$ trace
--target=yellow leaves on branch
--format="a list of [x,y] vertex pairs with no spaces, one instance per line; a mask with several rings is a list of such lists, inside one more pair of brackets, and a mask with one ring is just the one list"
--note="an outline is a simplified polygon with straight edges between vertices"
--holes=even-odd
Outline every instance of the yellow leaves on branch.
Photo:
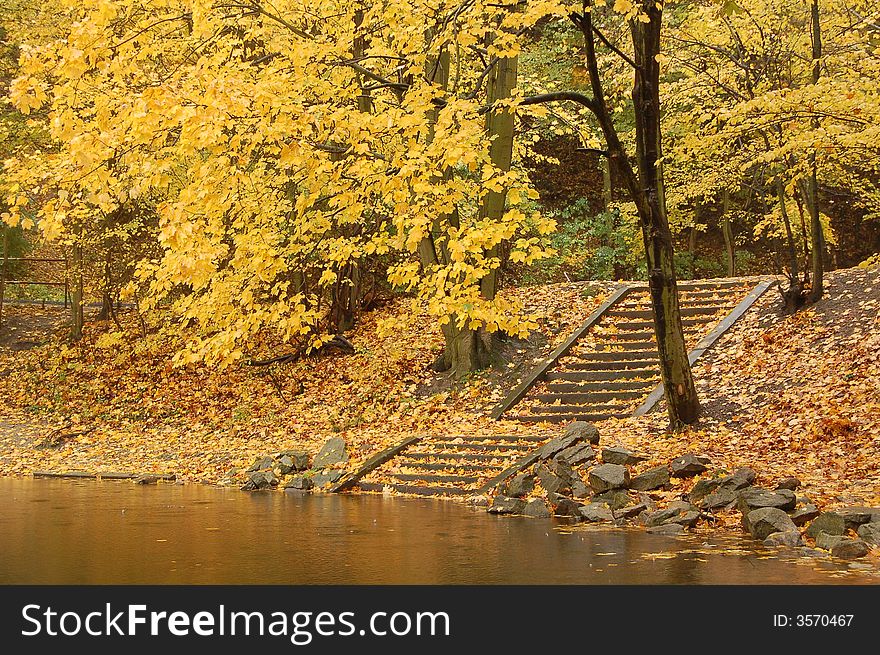
[[[358,8],[341,0],[279,0],[271,4],[242,0],[237,14],[211,0],[90,0],[64,3],[43,21],[55,31],[25,47],[20,74],[9,89],[12,100],[23,114],[46,108],[54,152],[10,163],[4,182],[26,190],[12,195],[7,221],[35,215],[47,239],[99,239],[108,218],[145,212],[153,217],[157,256],[140,262],[137,282],[143,307],[165,307],[196,334],[177,361],[224,363],[241,356],[253,335],[267,327],[285,339],[318,343],[326,317],[318,297],[326,289],[350,283],[346,271],[371,257],[384,256],[390,284],[409,291],[439,319],[518,334],[529,327],[512,304],[480,298],[480,281],[501,266],[495,249],[509,241],[512,261],[531,262],[546,254],[540,238],[554,227],[528,206],[537,197],[522,169],[498,170],[491,162],[485,112],[486,96],[477,80],[486,62],[473,46],[490,43],[492,56],[516,56],[524,29],[548,16],[565,17],[569,3],[534,0],[516,8],[492,3],[426,3],[391,0]],[[449,53],[451,77],[444,85],[426,78],[426,70],[440,53]],[[506,211],[493,219],[481,215],[480,206],[491,192],[507,195]],[[420,266],[416,256],[429,239],[443,254],[434,265]]]

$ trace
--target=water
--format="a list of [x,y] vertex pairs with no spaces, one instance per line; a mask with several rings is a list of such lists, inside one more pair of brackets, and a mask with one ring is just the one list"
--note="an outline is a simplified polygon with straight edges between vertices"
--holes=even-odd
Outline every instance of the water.
[[851,584],[880,582],[875,572],[854,570],[845,563],[822,559],[777,556],[753,548],[748,540],[714,541],[698,536],[679,540],[645,533],[639,529],[580,529],[550,520],[498,517],[451,502],[363,496],[295,496],[283,493],[253,493],[195,485],[136,486],[128,482],[8,479],[0,480],[0,583],[43,584],[696,584]]

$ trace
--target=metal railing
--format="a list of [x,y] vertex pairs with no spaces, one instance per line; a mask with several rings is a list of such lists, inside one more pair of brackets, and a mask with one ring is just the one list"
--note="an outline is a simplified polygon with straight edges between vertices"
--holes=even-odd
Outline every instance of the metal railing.
[[[64,308],[66,309],[70,301],[69,272],[69,264],[66,258],[19,257],[7,257],[5,251],[5,242],[2,264],[2,270],[0,270],[0,325],[3,325],[3,310],[7,285],[34,285],[56,287],[62,287],[64,291]],[[64,265],[64,281],[28,280],[8,280],[10,262],[39,263],[58,263]]]

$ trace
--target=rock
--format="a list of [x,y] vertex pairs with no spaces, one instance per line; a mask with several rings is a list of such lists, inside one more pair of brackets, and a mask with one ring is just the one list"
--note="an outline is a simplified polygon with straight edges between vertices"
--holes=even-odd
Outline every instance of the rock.
[[534,490],[536,477],[532,474],[526,473],[520,473],[512,478],[504,487],[503,492],[506,496],[520,498],[528,495]]
[[159,479],[158,475],[153,475],[145,474],[137,477],[134,481],[135,484],[142,485],[146,485],[157,484]]
[[615,519],[630,519],[638,516],[643,512],[650,511],[646,503],[641,502],[637,504],[624,507],[616,510],[612,509],[612,514]]
[[859,539],[845,539],[835,544],[831,549],[831,556],[846,559],[853,559],[863,557],[869,553],[870,549],[868,545],[863,541]]
[[840,514],[844,519],[847,528],[857,530],[860,525],[866,524],[872,522],[880,522],[880,508],[866,507],[849,507],[843,509],[837,510],[836,513]]
[[597,503],[590,503],[583,506],[579,509],[580,514],[586,521],[593,522],[613,521],[614,517],[612,510],[603,504]]
[[312,479],[316,488],[320,488],[336,482],[344,475],[345,471],[341,469],[331,469],[322,473],[318,473],[312,476]]
[[543,460],[548,460],[558,453],[577,444],[581,440],[575,435],[564,435],[552,439],[541,447],[538,453],[539,458]]
[[820,513],[817,507],[812,504],[806,504],[791,514],[792,521],[798,526],[803,526],[817,517]]
[[666,523],[668,524],[655,525],[647,527],[647,532],[653,534],[658,534],[670,536],[682,535],[685,531],[684,526],[677,523]]
[[805,535],[811,538],[816,539],[820,532],[824,532],[830,535],[843,535],[846,531],[846,525],[843,517],[835,512],[822,512],[812,521],[806,530]]
[[645,456],[637,455],[622,447],[610,447],[602,450],[602,462],[608,464],[631,465],[636,464],[647,459]]
[[777,484],[776,489],[785,489],[795,491],[802,485],[799,479],[795,477],[789,477],[782,480]]
[[631,505],[636,501],[624,489],[613,489],[593,496],[592,502],[602,503],[610,507],[610,509],[615,510]]
[[660,525],[671,522],[683,512],[680,508],[669,508],[658,511],[651,512],[644,516],[643,521],[646,526],[651,527]]
[[584,505],[570,498],[556,494],[550,494],[550,502],[553,508],[554,515],[560,516],[581,517],[580,509]]
[[703,479],[696,482],[688,494],[689,499],[694,503],[697,503],[707,496],[716,491],[720,484],[720,479]]
[[553,458],[563,459],[573,465],[579,465],[595,459],[596,455],[592,447],[587,443],[578,443],[574,445],[564,449],[556,454]]
[[571,492],[573,497],[578,498],[586,498],[592,495],[592,491],[584,482],[580,477],[575,477],[571,486]]
[[661,488],[667,485],[670,479],[668,468],[664,466],[654,468],[650,469],[633,478],[632,477],[630,488],[640,491],[648,491]]
[[550,518],[550,512],[544,500],[537,498],[533,498],[526,503],[522,511],[523,515],[534,518]]
[[726,489],[736,491],[753,485],[758,476],[753,469],[747,467],[743,467],[738,469],[731,475],[723,477],[719,480],[719,489]]
[[279,466],[279,471],[281,475],[286,475],[295,470],[294,461],[290,456],[286,455],[282,455],[277,461]]
[[776,547],[786,546],[787,547],[798,547],[804,545],[800,534],[795,531],[785,531],[783,532],[776,532],[771,534],[762,541],[765,546]]
[[671,473],[672,477],[691,477],[706,471],[710,460],[706,457],[696,455],[688,453],[675,459],[670,463]]
[[880,522],[871,522],[861,525],[857,530],[859,537],[870,544],[876,545],[880,545]]
[[630,477],[629,472],[624,466],[615,464],[604,464],[593,468],[589,471],[588,478],[588,483],[595,493],[601,493],[612,489],[625,488],[630,482]]
[[848,538],[842,535],[833,535],[823,532],[819,532],[815,539],[816,547],[825,550],[830,550],[838,543]]
[[311,457],[308,452],[300,450],[289,450],[278,453],[278,460],[284,457],[288,457],[292,462],[292,471],[304,471],[311,468],[310,461]]
[[773,491],[768,490],[757,487],[749,487],[740,491],[737,501],[737,506],[740,511],[745,514],[752,510],[767,507],[771,507],[787,511],[794,509],[797,501],[796,495],[792,491],[784,489]]
[[342,438],[334,437],[327,440],[315,457],[311,468],[318,469],[325,468],[339,464],[343,464],[348,461],[348,455],[346,451],[346,443]]
[[256,490],[265,489],[278,484],[278,480],[271,468],[267,470],[256,471],[250,473],[248,481],[242,487],[243,490]]
[[285,486],[285,489],[290,489],[302,491],[306,491],[311,489],[314,487],[314,483],[311,478],[301,475],[296,475],[289,480]]
[[574,436],[591,444],[596,445],[599,443],[600,437],[598,429],[592,424],[582,421],[575,421],[568,425],[564,434],[566,436]]
[[778,532],[787,532],[792,531],[797,532],[797,528],[786,513],[781,509],[774,507],[762,507],[751,511],[743,515],[743,525],[753,538],[763,541],[772,534]]
[[668,521],[670,523],[677,523],[689,528],[693,527],[698,521],[700,517],[700,513],[697,511],[686,511],[688,512],[683,512]]
[[487,512],[494,514],[521,514],[526,506],[524,500],[499,495],[494,498],[492,505],[487,508]]
[[490,503],[490,499],[486,495],[480,494],[475,494],[467,498],[466,502],[472,506],[477,507],[488,507]]
[[[571,490],[572,480],[570,468],[566,476],[562,467],[563,475],[556,473],[561,470],[560,462],[551,462],[539,465],[536,469],[537,477],[540,479],[541,485],[548,493],[564,493]],[[555,471],[550,467],[555,464]]]
[[250,473],[263,470],[272,468],[274,464],[274,458],[270,456],[264,456],[259,458],[248,468],[246,470],[247,473]]
[[719,488],[719,489],[703,498],[698,504],[701,508],[709,510],[719,509],[724,507],[731,506],[736,502],[739,494],[738,490],[729,488]]

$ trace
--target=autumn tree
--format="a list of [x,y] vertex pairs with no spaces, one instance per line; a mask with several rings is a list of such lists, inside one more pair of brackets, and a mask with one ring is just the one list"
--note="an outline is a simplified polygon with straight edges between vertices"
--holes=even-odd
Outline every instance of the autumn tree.
[[[13,83],[12,100],[24,114],[47,105],[57,154],[15,161],[6,179],[10,223],[23,220],[23,208],[38,204],[37,221],[47,238],[61,238],[132,201],[155,198],[161,256],[140,262],[138,277],[147,304],[196,328],[179,362],[198,360],[222,364],[247,355],[251,337],[261,330],[272,330],[281,342],[314,348],[330,336],[326,303],[331,288],[357,283],[352,277],[366,257],[386,257],[389,282],[424,304],[443,326],[454,325],[459,332],[523,334],[531,326],[510,303],[482,289],[500,265],[495,248],[509,242],[511,259],[528,262],[543,255],[538,236],[552,229],[552,223],[519,207],[532,192],[523,172],[495,164],[486,123],[485,70],[489,62],[515,56],[517,31],[542,17],[543,11],[510,12],[507,6],[446,2],[429,5],[392,1],[352,5],[341,2],[159,2],[92,0],[65,6],[68,34],[46,46],[23,48],[22,75]],[[446,56],[451,61],[447,86],[424,74],[429,61]],[[415,257],[429,234],[441,258],[426,265]],[[453,372],[458,375],[485,363],[481,357],[453,357]],[[507,193],[502,212],[482,210],[487,192]],[[35,194],[36,187],[53,189],[48,199]],[[491,114],[504,112],[500,100]]]

